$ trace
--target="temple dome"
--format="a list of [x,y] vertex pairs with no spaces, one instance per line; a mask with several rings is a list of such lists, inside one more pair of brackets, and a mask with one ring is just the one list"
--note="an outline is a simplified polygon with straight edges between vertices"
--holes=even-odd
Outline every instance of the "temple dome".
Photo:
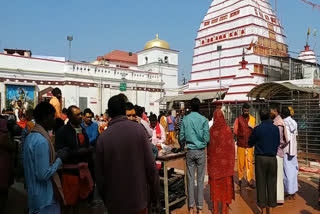
[[170,49],[169,43],[163,40],[160,40],[158,34],[156,35],[156,39],[150,41],[145,44],[144,50],[151,49],[149,48],[157,47],[165,49]]
[[311,47],[307,44],[306,43],[305,49],[299,53],[298,59],[308,62],[313,63],[317,63],[317,59],[316,55],[314,51],[309,48]]

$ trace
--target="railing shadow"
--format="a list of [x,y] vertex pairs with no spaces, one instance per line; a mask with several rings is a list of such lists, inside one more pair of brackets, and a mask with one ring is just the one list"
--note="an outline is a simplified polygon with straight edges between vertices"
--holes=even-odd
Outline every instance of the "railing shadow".
[[236,193],[240,194],[241,197],[248,206],[252,211],[254,213],[260,213],[260,209],[257,204],[256,201],[257,201],[256,196],[256,190],[254,189],[249,188],[246,184],[245,187],[240,188],[238,184],[239,184],[239,182],[238,177],[236,172],[236,174],[234,177],[235,183],[238,185],[235,185]]
[[[298,195],[305,200],[307,206],[309,206],[318,211],[320,211],[320,206],[319,208],[318,201],[319,193],[318,189],[314,186],[304,181],[300,180],[299,181],[299,188]],[[303,211],[305,211],[304,209]]]
[[[234,182],[235,194],[239,194],[240,196],[245,202],[252,211],[252,213],[259,213],[260,211],[259,207],[257,206],[256,199],[256,190],[251,189],[246,187],[244,187],[240,189],[238,185],[238,180],[237,176],[234,176]],[[213,204],[210,197],[210,185],[208,184],[205,188],[204,192],[205,198],[204,198],[206,202],[208,204],[208,208],[212,213],[213,205]],[[238,203],[235,201],[233,201],[233,203]],[[218,208],[221,209],[221,207]],[[232,210],[229,211],[232,212]]]

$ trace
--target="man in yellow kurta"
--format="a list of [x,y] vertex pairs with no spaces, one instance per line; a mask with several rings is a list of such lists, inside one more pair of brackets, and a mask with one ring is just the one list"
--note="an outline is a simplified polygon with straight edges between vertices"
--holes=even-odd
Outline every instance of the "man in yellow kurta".
[[246,177],[250,187],[254,189],[255,187],[255,183],[253,177],[254,173],[253,168],[253,162],[254,150],[253,148],[249,148],[248,141],[253,129],[255,126],[255,118],[249,114],[250,108],[250,104],[244,103],[242,110],[242,114],[236,120],[234,124],[234,133],[237,137],[237,159],[239,186],[242,187],[242,181],[246,172]]
[[56,111],[55,116],[55,118],[60,118],[61,120],[62,114],[62,107],[61,103],[62,93],[60,89],[58,88],[54,88],[51,93],[53,94],[53,96],[50,101],[50,104],[54,107]]
[[166,135],[166,139],[168,139],[168,126],[167,121],[166,114],[163,114],[160,119],[160,123],[163,128],[164,128]]

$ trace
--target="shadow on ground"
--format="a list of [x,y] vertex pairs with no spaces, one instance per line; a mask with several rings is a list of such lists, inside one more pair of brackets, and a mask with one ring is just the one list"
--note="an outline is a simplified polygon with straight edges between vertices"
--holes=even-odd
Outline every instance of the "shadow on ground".
[[302,214],[313,214],[311,212],[306,210],[303,210],[299,213]]
[[[320,206],[319,208],[318,201],[319,193],[318,189],[314,186],[304,181],[300,180],[299,181],[299,188],[298,195],[305,200],[307,206],[309,206],[318,211],[320,211]],[[302,213],[304,210],[300,212]]]
[[259,207],[257,206],[256,199],[256,190],[248,187],[248,183],[246,181],[242,188],[240,188],[238,184],[239,184],[239,180],[236,172],[236,174],[234,177],[234,181],[236,185],[235,186],[235,194],[240,194],[240,195],[243,200],[252,211],[254,213],[259,213],[260,211]]

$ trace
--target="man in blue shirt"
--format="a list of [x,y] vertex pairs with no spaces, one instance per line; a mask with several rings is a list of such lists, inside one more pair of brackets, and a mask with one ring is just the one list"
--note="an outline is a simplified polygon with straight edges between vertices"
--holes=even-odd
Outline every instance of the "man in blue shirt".
[[195,172],[195,168],[197,168],[197,176],[198,198],[197,207],[199,212],[197,213],[202,214],[203,202],[203,187],[205,172],[205,166],[206,160],[205,149],[210,140],[209,128],[207,119],[199,113],[200,105],[200,101],[197,97],[191,100],[191,108],[192,112],[188,115],[184,117],[181,128],[180,133],[180,141],[186,141],[187,147],[188,149],[186,157],[187,165],[188,189],[188,201],[189,213],[193,214],[195,202],[194,191]]
[[[95,122],[91,121],[94,116],[93,112],[88,108],[84,110],[83,122],[82,122],[81,126],[85,131],[89,139],[89,146],[93,148],[94,147],[95,148],[97,140],[99,136],[99,125]],[[93,163],[94,163],[94,159],[95,155],[93,155],[93,162],[91,163],[89,165],[90,172],[94,183],[95,183],[95,173],[94,168],[95,168]],[[92,191],[88,198],[89,202],[91,206],[94,206],[94,191]]]
[[[34,213],[41,214],[60,214],[60,207],[57,198],[54,197],[54,193],[53,186],[61,186],[59,178],[56,172],[62,164],[62,160],[66,159],[66,153],[62,152],[56,156],[53,146],[50,141],[50,138],[48,134],[48,130],[52,130],[55,124],[55,108],[47,102],[42,102],[35,107],[34,116],[36,123],[34,128],[26,139],[24,146],[24,165],[25,177],[28,194],[28,201],[29,213],[34,214]],[[63,194],[59,195],[63,198]]]
[[94,116],[93,111],[92,113],[91,109],[88,108],[84,110],[84,115],[82,125],[81,123],[82,128],[84,128],[89,138],[89,145],[91,146],[95,146],[97,139],[99,135],[99,130],[98,132],[99,127],[97,123],[92,121],[92,119]]
[[277,161],[276,157],[280,143],[280,135],[278,127],[274,125],[270,118],[269,111],[266,109],[261,109],[260,114],[261,124],[254,129],[249,139],[248,145],[251,147],[255,146],[255,168],[256,180],[257,198],[258,206],[263,210],[263,214],[267,213],[266,206],[270,210],[267,212],[272,214],[272,208],[277,206]]

